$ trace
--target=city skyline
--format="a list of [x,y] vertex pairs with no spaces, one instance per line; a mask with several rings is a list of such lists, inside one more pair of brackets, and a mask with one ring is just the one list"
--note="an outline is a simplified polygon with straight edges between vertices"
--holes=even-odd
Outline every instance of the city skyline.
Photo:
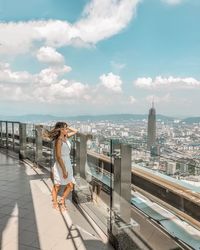
[[199,104],[200,75],[199,71],[200,61],[200,34],[198,30],[200,2],[196,0],[192,1],[184,0],[123,0],[119,1],[105,0],[100,1],[94,0],[80,0],[67,2],[62,0],[58,3],[50,1],[28,1],[21,0],[14,2],[10,0],[0,2],[0,115],[49,114],[58,116],[118,114],[146,114],[153,97],[157,108],[157,113],[175,117],[180,116],[200,116]]

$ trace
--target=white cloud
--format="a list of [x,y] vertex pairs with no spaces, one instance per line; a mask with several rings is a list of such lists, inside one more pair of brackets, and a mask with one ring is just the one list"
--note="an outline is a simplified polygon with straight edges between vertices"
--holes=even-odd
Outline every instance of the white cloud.
[[26,22],[20,22],[16,23],[12,22],[7,23],[3,22],[5,23],[0,23],[0,54],[8,54],[13,55],[19,53],[24,53],[29,52],[32,46],[32,42],[37,39],[41,40],[41,37],[38,37],[38,33],[35,31],[34,27],[37,22],[30,22],[24,23]]
[[42,46],[59,47],[69,45],[84,47],[95,44],[100,41],[116,34],[126,27],[135,13],[137,5],[141,0],[123,0],[119,1],[109,0],[91,0],[89,4],[87,4],[80,20],[73,24],[66,21],[55,20],[39,21],[18,22],[0,23],[0,54],[7,54],[12,55],[29,52],[35,47],[37,47],[37,42],[42,43]]
[[42,70],[36,74],[31,74],[25,71],[21,72],[16,72],[11,69],[9,64],[0,64],[0,98],[3,100],[17,101],[40,102],[52,104],[55,103],[68,103],[73,104],[82,103],[87,104],[92,103],[96,105],[110,105],[116,101],[124,98],[121,88],[122,82],[119,76],[112,73],[105,75],[100,76],[101,84],[97,84],[92,87],[77,81],[72,81],[67,79],[62,75],[70,71],[70,67],[63,65],[52,66]]
[[[33,93],[33,97],[34,95],[37,100],[41,102],[54,103],[66,103],[75,102],[79,101],[84,100],[85,93],[87,92],[88,88],[88,86],[82,83],[78,82],[70,82],[67,80],[65,80],[64,79],[60,81],[55,83],[48,86],[44,85],[40,87],[35,86]],[[62,109],[65,109],[64,105]]]
[[99,79],[101,80],[101,85],[114,92],[118,93],[122,91],[121,87],[122,83],[121,78],[120,80],[120,76],[116,75],[111,72],[106,75],[105,74],[101,75]]
[[63,75],[65,73],[67,73],[71,71],[71,67],[64,65],[65,66],[57,67],[52,67],[46,68],[40,71],[40,73],[36,76],[36,80],[37,84],[44,85],[48,85],[57,82],[59,77]]
[[164,2],[170,5],[175,5],[180,4],[184,1],[182,0],[161,0]]
[[[79,105],[83,108],[92,105],[95,107],[109,107],[111,106],[115,107],[116,103],[123,106],[126,105],[128,106],[136,101],[133,96],[128,97],[124,95],[121,88],[122,82],[119,76],[112,73],[100,75],[101,83],[92,86],[76,81],[68,80],[64,75],[68,70],[67,66],[63,65],[46,68],[35,74],[31,74],[25,71],[19,72],[12,71],[9,64],[0,64],[0,96],[1,100],[14,101],[20,101],[18,102],[26,101],[26,104],[31,103],[38,103],[59,104],[63,104],[63,111],[65,108],[65,104]],[[17,78],[13,77],[17,75]]]
[[64,62],[64,57],[53,48],[51,47],[41,47],[38,51],[36,55],[37,59],[42,62],[52,64],[63,64]]
[[26,95],[23,88],[19,86],[7,86],[3,84],[0,84],[0,96],[1,100],[18,101],[27,101],[31,100],[29,95]]
[[32,81],[32,75],[25,71],[17,72],[15,72],[11,71],[10,66],[8,63],[0,63],[0,83],[6,84],[11,83],[21,83],[19,84],[30,82],[28,81]]
[[120,72],[121,70],[125,68],[126,64],[120,63],[113,61],[111,61],[110,64],[114,71]]
[[149,89],[171,88],[180,88],[184,89],[186,88],[191,89],[196,88],[200,88],[200,81],[195,79],[195,78],[190,77],[184,78],[170,76],[168,77],[157,76],[155,79],[149,78],[151,77],[145,78],[139,78],[134,81],[135,86],[142,88]]
[[12,71],[9,64],[0,63],[0,98],[4,100],[26,101],[30,101],[34,102],[36,101],[49,102],[53,102],[68,101],[68,99],[83,99],[88,86],[78,82],[71,82],[65,79],[60,79],[64,73],[69,72],[70,68],[66,65],[50,67],[42,70],[37,74],[32,75],[25,71],[20,72],[16,72]]
[[101,40],[109,37],[116,34],[124,28],[126,27],[135,13],[136,7],[140,0],[125,0],[121,1],[117,0],[118,1],[108,0],[92,0],[86,7],[83,14],[83,18],[78,22],[75,25],[77,32],[77,36],[81,38],[84,41],[90,43],[96,43]]
[[138,87],[145,88],[151,88],[152,86],[152,78],[147,77],[149,78],[142,77],[144,78],[139,78],[135,80],[134,84]]
[[134,104],[136,101],[136,100],[133,96],[129,96],[129,100],[130,104]]

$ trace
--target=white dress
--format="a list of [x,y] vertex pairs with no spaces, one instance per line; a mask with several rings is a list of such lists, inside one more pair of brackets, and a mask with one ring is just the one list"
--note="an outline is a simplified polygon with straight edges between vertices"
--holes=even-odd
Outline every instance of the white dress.
[[73,174],[73,170],[70,158],[70,153],[71,145],[69,141],[67,140],[65,143],[63,140],[61,148],[61,156],[64,162],[65,167],[67,172],[68,172],[68,175],[66,179],[63,178],[63,173],[61,168],[57,160],[55,162],[52,171],[53,169],[53,172],[54,184],[65,185],[66,185],[71,182],[75,184],[75,180]]

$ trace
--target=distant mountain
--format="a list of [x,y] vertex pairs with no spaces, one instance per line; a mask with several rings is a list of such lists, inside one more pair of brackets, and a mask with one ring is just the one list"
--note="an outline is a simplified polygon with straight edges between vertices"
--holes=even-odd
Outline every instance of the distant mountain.
[[68,117],[69,120],[73,120],[88,121],[86,120],[95,121],[113,121],[117,122],[117,121],[121,122],[125,121],[123,122],[131,121],[142,120],[147,118],[147,115],[139,114],[110,114],[106,115],[84,115],[72,117]]
[[[86,120],[95,121],[108,121],[123,122],[140,121],[146,119],[148,119],[148,115],[146,114],[109,114],[107,115],[97,115],[93,116],[91,115],[87,115],[72,117],[67,117],[68,120],[73,120],[88,121]],[[158,114],[157,117],[157,119],[159,119],[163,121],[172,121],[175,119],[173,118],[161,115]]]
[[35,123],[46,122],[56,120],[64,120],[65,118],[58,117],[51,115],[44,115],[30,114],[26,114],[28,115],[16,116],[7,116],[3,115],[5,116],[0,115],[0,120],[8,121],[12,121],[25,122],[23,123],[30,122]]
[[200,117],[189,117],[184,119],[181,121],[189,124],[197,123],[200,123]]
[[172,117],[166,116],[159,114],[157,116],[156,114],[156,119],[159,120],[166,122],[169,121],[167,122],[171,121],[171,122],[175,120],[176,119],[178,119],[176,117]]
[[[148,114],[119,114],[99,115],[91,115],[71,116],[64,116],[60,117],[58,116],[48,115],[26,114],[28,115],[16,116],[6,116],[0,115],[0,120],[10,121],[29,122],[36,123],[54,121],[89,121],[104,121],[123,122],[140,121],[148,118]],[[169,117],[162,115],[157,114],[157,120],[166,121],[172,121],[176,118]]]

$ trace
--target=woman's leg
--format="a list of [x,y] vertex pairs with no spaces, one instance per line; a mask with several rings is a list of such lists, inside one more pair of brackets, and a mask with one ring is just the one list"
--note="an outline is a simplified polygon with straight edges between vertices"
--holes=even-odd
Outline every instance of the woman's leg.
[[54,186],[53,184],[52,193],[53,205],[54,206],[52,207],[57,209],[58,208],[57,195],[60,188],[60,185],[59,184],[55,184]]
[[67,209],[65,205],[65,200],[68,196],[69,194],[73,189],[74,184],[71,182],[68,184],[67,184],[64,190],[61,200],[61,207],[64,211],[65,210]]

